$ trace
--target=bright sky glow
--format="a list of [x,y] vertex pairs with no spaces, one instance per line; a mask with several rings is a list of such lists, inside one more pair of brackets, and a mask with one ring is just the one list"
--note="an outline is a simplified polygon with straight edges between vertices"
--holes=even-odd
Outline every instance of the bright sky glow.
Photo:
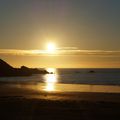
[[47,68],[51,67],[60,68],[95,68],[120,68],[120,11],[120,0],[0,0],[0,47],[0,59],[3,59],[14,67],[19,67],[23,65],[30,67],[37,68]]

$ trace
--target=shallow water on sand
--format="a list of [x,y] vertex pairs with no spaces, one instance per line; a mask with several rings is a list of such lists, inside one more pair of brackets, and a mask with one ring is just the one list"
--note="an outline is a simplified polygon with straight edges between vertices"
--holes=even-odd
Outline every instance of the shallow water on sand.
[[119,86],[115,86],[97,85],[91,85],[67,84],[57,84],[59,83],[54,84],[54,89],[47,89],[47,84],[45,83],[25,83],[2,83],[4,84],[0,84],[0,98],[3,99],[9,99],[16,98],[20,99],[24,98],[31,99],[37,99],[54,100],[58,100],[63,101],[61,100],[66,100],[73,101],[71,100],[80,101],[80,100],[95,101],[118,102],[120,102],[120,88]]
[[[105,93],[120,93],[120,86],[106,85],[90,85],[80,84],[82,85],[78,84],[62,84],[54,83],[56,84],[48,83],[36,83],[38,84],[34,83],[27,84],[25,83],[26,84],[22,83],[23,84],[17,83],[12,83],[14,84],[7,83],[6,85],[5,83],[6,89],[9,88],[7,89],[12,88],[16,88],[21,90],[32,91],[39,93],[40,92],[51,92],[49,93],[57,92],[55,93],[60,92],[90,92]],[[52,85],[49,85],[50,84]]]

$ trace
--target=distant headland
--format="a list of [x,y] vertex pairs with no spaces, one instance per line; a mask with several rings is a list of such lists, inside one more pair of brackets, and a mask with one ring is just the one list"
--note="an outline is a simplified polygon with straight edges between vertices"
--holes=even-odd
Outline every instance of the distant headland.
[[12,76],[10,77],[15,76],[30,76],[34,74],[48,74],[49,72],[45,70],[40,70],[36,68],[29,68],[25,66],[21,66],[21,68],[15,68],[10,65],[6,62],[1,59],[0,60],[0,77],[8,77]]

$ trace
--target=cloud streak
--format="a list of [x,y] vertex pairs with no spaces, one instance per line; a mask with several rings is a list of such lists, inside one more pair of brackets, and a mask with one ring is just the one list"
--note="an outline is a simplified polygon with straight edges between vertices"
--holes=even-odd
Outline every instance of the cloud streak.
[[94,56],[120,56],[120,51],[114,51],[100,50],[61,50],[61,52],[60,50],[61,54],[68,55],[81,55]]
[[55,56],[67,55],[65,56],[69,55],[68,56],[72,55],[81,56],[79,55],[92,56],[98,56],[109,57],[111,56],[116,57],[120,57],[120,51],[115,51],[99,50],[80,50],[75,47],[65,47],[63,48],[58,48],[55,52],[51,53],[48,52],[50,51],[44,50],[26,50],[10,49],[0,49],[0,55],[9,55],[24,56],[52,56],[50,55]]

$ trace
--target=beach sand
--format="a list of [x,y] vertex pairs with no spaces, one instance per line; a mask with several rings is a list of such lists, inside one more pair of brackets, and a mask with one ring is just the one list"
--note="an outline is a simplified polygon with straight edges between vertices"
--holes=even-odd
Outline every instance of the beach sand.
[[11,87],[9,84],[1,83],[0,88],[0,120],[51,120],[120,120],[120,94],[118,93],[112,93],[82,92],[49,92],[37,91],[30,89],[22,89],[18,87]]

